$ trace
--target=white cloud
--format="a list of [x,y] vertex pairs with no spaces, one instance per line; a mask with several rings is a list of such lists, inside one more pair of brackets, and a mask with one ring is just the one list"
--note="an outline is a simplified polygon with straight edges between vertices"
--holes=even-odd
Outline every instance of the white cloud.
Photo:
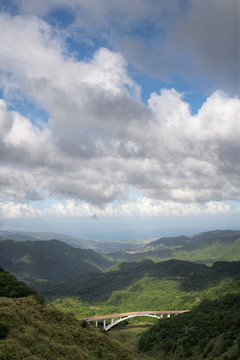
[[[101,47],[92,58],[85,61],[78,61],[67,55],[63,39],[54,34],[50,26],[43,21],[31,16],[20,16],[0,15],[0,69],[6,77],[11,76],[11,82],[7,84],[4,80],[1,85],[7,94],[18,91],[18,96],[26,97],[49,113],[49,122],[42,127],[32,123],[27,117],[7,109],[8,97],[0,102],[0,148],[1,156],[0,179],[1,187],[0,192],[3,199],[10,201],[50,197],[83,200],[84,206],[69,202],[66,206],[58,203],[50,210],[58,214],[86,214],[100,216],[101,212],[95,205],[105,205],[104,214],[156,214],[179,213],[185,209],[185,203],[205,202],[228,199],[240,199],[239,161],[240,145],[240,100],[221,91],[214,92],[202,106],[197,115],[192,117],[189,104],[184,101],[184,96],[173,89],[165,89],[151,95],[147,107],[139,100],[140,88],[128,75],[126,59],[120,54]],[[142,195],[141,202],[122,204],[116,209],[112,204],[116,201],[127,201],[129,187]],[[192,213],[206,211],[199,205],[191,205]],[[29,207],[22,209],[23,205],[19,205],[18,212],[23,211],[34,214],[34,208]],[[216,207],[221,212],[227,209]],[[183,202],[176,206],[175,201]]]
[[41,215],[41,212],[32,206],[28,204],[23,204],[21,203],[17,204],[13,202],[3,202],[5,203],[0,203],[0,213],[2,218],[10,219],[13,218],[32,218]]
[[232,209],[229,205],[224,203],[211,201],[204,204],[192,203],[181,203],[170,201],[162,201],[152,200],[146,197],[142,197],[137,199],[131,199],[125,202],[108,204],[103,207],[97,207],[88,203],[84,202],[79,203],[73,200],[70,200],[63,203],[58,202],[51,205],[40,210],[33,205],[21,203],[15,203],[10,201],[6,202],[0,202],[0,216],[7,219],[20,218],[74,218],[85,217],[89,218],[120,217],[148,217],[171,216],[192,216],[213,215],[236,214],[240,212],[240,207]]

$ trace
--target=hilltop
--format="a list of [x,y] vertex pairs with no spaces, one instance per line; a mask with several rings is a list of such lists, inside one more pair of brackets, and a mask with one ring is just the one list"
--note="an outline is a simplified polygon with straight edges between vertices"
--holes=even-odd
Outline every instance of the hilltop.
[[215,230],[194,235],[189,237],[184,235],[173,237],[163,237],[138,247],[138,249],[119,249],[115,251],[105,251],[104,256],[112,261],[137,261],[146,258],[156,261],[171,259],[195,261],[208,264],[212,264],[214,262],[219,260],[224,261],[236,261],[240,260],[240,230]]
[[4,240],[9,239],[19,241],[24,241],[28,240],[33,241],[40,241],[38,240],[46,241],[54,239],[64,242],[69,245],[74,247],[85,248],[93,248],[95,243],[96,245],[97,243],[98,242],[80,238],[75,236],[67,235],[61,233],[49,232],[36,232],[18,231],[0,230],[0,239]]
[[58,240],[42,241],[24,241],[0,240],[0,266],[1,266],[15,275],[20,279],[25,281],[46,280],[60,281],[77,274],[87,274],[100,272],[111,265],[110,262],[99,254],[90,249],[86,249],[74,248]]

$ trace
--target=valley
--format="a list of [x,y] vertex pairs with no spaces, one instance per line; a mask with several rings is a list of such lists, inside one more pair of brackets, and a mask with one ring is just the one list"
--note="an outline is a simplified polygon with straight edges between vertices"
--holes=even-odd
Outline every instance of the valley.
[[0,360],[240,360],[240,66],[240,0],[123,0],[0,0]]
[[[91,249],[84,249],[73,247],[58,240],[16,240],[4,239],[0,240],[0,266],[28,284],[30,290],[23,290],[23,282],[3,288],[4,281],[0,282],[1,298],[4,303],[6,296],[12,298],[14,303],[6,303],[10,313],[19,306],[34,307],[33,314],[37,311],[34,304],[28,301],[32,295],[41,302],[47,301],[43,311],[58,311],[61,316],[61,323],[72,319],[81,323],[80,319],[100,315],[150,310],[190,310],[189,314],[162,320],[140,317],[129,319],[112,328],[107,334],[109,341],[115,341],[124,348],[130,359],[166,359],[178,359],[187,357],[191,359],[238,359],[240,332],[238,328],[238,309],[240,312],[240,280],[239,231],[214,231],[190,237],[163,238],[143,244],[141,248],[120,250],[124,256],[139,256],[149,252],[155,255],[135,261],[131,258],[119,262],[110,260],[118,250],[112,249],[98,253]],[[221,324],[218,311],[205,310],[209,307],[218,309],[222,308],[222,315],[231,326],[229,331],[222,325],[203,336],[201,328],[211,322]],[[171,259],[156,256],[157,251],[167,250],[177,255]],[[102,333],[100,321],[99,330],[85,323],[89,332]],[[170,342],[159,345],[158,339],[165,336],[165,331]],[[98,355],[87,355],[101,359],[105,350],[101,349]],[[61,336],[69,337],[68,324]],[[190,341],[188,333],[195,338],[195,342]],[[222,342],[225,338],[223,347],[213,344]],[[113,355],[112,359],[122,359],[117,355]],[[189,316],[193,316],[193,324]],[[20,296],[23,300],[17,300]],[[32,351],[36,351],[35,346]]]

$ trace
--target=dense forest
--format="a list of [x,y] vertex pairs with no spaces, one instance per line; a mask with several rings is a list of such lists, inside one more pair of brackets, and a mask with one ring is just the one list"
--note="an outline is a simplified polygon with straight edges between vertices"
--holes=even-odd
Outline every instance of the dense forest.
[[160,279],[167,279],[170,281],[177,281],[181,289],[186,292],[196,290],[202,290],[215,285],[224,279],[238,279],[240,272],[240,262],[216,262],[210,267],[203,264],[199,264],[186,261],[172,260],[156,263],[146,260],[139,263],[122,263],[119,270],[97,274],[79,275],[70,278],[65,282],[37,282],[33,283],[34,287],[42,294],[46,296],[80,296],[85,301],[105,301],[110,297],[113,291],[125,289],[132,284],[145,277],[150,278],[156,281]]
[[236,295],[227,295],[217,300],[213,301],[206,300],[190,312],[179,315],[174,318],[166,319],[159,322],[146,332],[141,335],[138,346],[139,350],[143,352],[149,352],[154,355],[158,359],[191,359],[195,360],[200,359],[213,359],[236,360],[240,358],[240,293]]

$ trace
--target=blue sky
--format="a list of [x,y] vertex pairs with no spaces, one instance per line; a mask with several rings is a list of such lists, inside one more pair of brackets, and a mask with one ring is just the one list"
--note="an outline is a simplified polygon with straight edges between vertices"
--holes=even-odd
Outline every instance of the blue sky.
[[192,235],[196,232],[225,228],[238,229],[240,222],[240,135],[239,6],[238,1],[192,0],[135,0],[129,1],[85,0],[1,0],[0,5],[0,211],[2,229],[38,231],[59,231],[91,239],[139,239],[178,234]]

